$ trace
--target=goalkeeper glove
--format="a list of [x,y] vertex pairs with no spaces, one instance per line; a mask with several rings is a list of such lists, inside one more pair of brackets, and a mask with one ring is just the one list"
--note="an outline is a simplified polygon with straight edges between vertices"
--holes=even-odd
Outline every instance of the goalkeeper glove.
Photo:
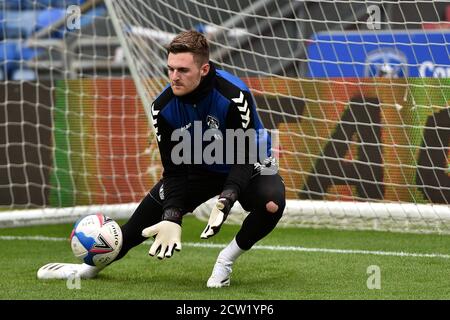
[[235,192],[231,190],[225,190],[220,194],[219,198],[213,208],[211,212],[209,220],[207,225],[200,237],[204,239],[210,238],[219,232],[222,225],[225,221],[233,205],[236,200],[237,196]]
[[155,239],[149,250],[149,255],[153,256],[157,254],[159,259],[164,259],[164,257],[170,258],[172,255],[174,250],[181,251],[181,225],[182,215],[179,209],[169,208],[164,211],[163,217],[162,221],[154,225],[144,229],[142,232],[142,236],[148,238],[156,235]]

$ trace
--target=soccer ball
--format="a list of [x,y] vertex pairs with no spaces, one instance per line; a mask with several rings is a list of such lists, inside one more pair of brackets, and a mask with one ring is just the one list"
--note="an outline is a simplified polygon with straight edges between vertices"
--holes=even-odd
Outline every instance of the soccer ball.
[[70,237],[72,251],[74,255],[85,263],[92,266],[104,267],[113,261],[117,256],[122,246],[122,233],[118,224],[112,219],[102,214],[92,214],[84,217],[78,220],[75,224]]

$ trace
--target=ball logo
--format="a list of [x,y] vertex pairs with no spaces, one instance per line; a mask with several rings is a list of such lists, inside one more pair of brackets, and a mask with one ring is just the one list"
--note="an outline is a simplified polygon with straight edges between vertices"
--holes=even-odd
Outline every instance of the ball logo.
[[365,64],[364,76],[367,77],[400,78],[408,76],[408,72],[407,59],[404,53],[398,50],[390,48],[381,48],[376,50],[369,52],[366,59]]
[[102,253],[109,252],[113,251],[113,248],[103,236],[103,235],[100,234],[97,238],[97,240],[92,249],[91,248],[91,252],[98,253]]
[[119,243],[119,233],[117,229],[114,224],[111,227],[112,232],[114,237],[114,243],[116,247]]

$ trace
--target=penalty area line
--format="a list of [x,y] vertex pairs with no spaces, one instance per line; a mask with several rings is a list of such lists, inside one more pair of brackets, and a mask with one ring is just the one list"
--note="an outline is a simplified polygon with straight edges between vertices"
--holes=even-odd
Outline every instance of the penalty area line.
[[[376,255],[383,256],[409,257],[418,258],[435,258],[450,259],[450,254],[430,253],[421,253],[401,252],[379,251],[364,250],[344,249],[318,248],[310,248],[294,246],[280,246],[254,245],[251,250],[287,251],[292,252],[302,252],[323,253],[346,254]],[[52,241],[54,242],[69,241],[69,238],[40,236],[41,235],[33,236],[12,236],[4,235],[0,236],[0,240],[7,241]],[[186,242],[181,245],[185,247],[210,248],[224,248],[226,244],[199,243],[191,242]],[[151,241],[144,241],[144,244],[151,244]]]

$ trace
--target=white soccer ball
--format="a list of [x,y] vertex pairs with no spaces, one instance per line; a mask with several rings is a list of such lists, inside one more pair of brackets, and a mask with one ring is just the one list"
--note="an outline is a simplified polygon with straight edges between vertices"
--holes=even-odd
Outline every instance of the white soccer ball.
[[122,246],[122,234],[120,226],[112,219],[102,214],[93,214],[79,219],[75,224],[70,237],[72,251],[74,255],[85,263],[94,266],[104,267],[113,261],[117,256]]

